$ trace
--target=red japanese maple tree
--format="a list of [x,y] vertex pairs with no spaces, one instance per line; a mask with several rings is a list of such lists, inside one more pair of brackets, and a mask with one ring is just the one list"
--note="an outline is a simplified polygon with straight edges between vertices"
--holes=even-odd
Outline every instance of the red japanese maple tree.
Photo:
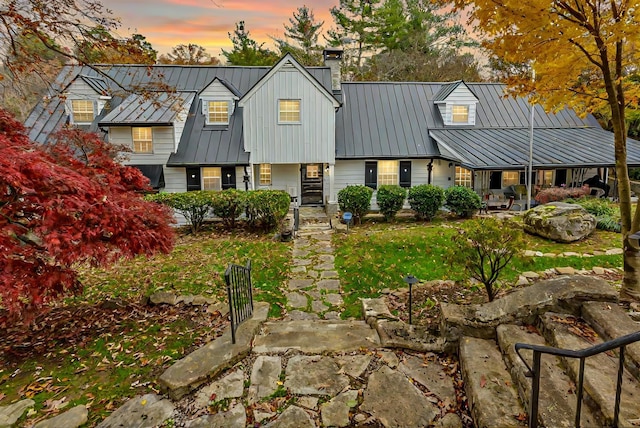
[[23,126],[5,111],[0,108],[0,321],[35,312],[43,307],[44,303],[69,294],[80,293],[81,287],[74,265],[78,263],[105,265],[121,258],[129,258],[139,254],[151,255],[158,252],[169,252],[172,248],[174,237],[171,212],[159,204],[144,201],[141,191],[150,189],[148,179],[135,168],[122,165],[118,158],[119,148],[102,141],[98,135],[75,129],[66,129],[55,134],[50,144],[40,145],[30,141]]

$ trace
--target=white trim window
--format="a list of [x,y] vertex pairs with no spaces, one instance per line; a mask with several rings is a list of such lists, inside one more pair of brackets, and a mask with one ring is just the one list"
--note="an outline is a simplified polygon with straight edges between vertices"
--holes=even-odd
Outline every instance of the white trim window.
[[452,113],[452,123],[458,123],[465,124],[469,123],[469,105],[453,105],[451,115]]
[[516,185],[520,184],[520,172],[518,171],[503,171],[502,178],[502,185],[503,187],[507,187],[512,185]]
[[397,185],[399,182],[399,164],[397,160],[379,160],[378,163],[378,185]]
[[229,121],[229,101],[213,100],[207,100],[206,103],[206,123],[209,125],[228,125]]
[[153,144],[152,127],[132,127],[133,153],[149,154],[153,153]]
[[279,123],[301,123],[301,100],[297,99],[279,99],[278,102],[278,113],[279,111],[278,119]]
[[220,167],[203,167],[201,171],[202,173],[202,190],[222,190],[222,176]]
[[93,100],[81,99],[75,99],[71,101],[71,107],[72,117],[73,123],[78,124],[89,124],[93,122],[95,115],[95,108]]
[[457,186],[462,186],[470,188],[472,187],[472,171],[460,166],[455,166],[455,177],[454,184]]
[[259,165],[259,184],[262,185],[268,186],[272,184],[271,164],[264,163]]

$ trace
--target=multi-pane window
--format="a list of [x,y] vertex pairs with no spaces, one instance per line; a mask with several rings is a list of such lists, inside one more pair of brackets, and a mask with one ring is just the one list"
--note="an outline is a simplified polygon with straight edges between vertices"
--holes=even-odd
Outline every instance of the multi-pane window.
[[516,185],[520,184],[520,173],[517,171],[504,171],[502,176],[503,186],[503,187],[507,187],[511,185]]
[[221,167],[202,167],[202,178],[203,190],[221,190],[222,186],[221,177]]
[[300,100],[281,99],[279,102],[279,123],[300,123]]
[[226,101],[208,101],[207,116],[207,124],[228,124],[229,120],[229,103]]
[[271,185],[272,181],[271,170],[271,164],[260,164],[259,169],[259,184],[262,185]]
[[133,145],[133,149],[134,153],[153,153],[153,149],[152,128],[148,127],[133,127],[132,130]]
[[455,179],[454,184],[457,186],[463,186],[471,188],[472,186],[472,174],[471,170],[458,166],[456,166],[455,173]]
[[540,184],[543,186],[551,186],[553,183],[553,171],[551,170],[541,170],[540,173],[539,179],[543,180]]
[[308,164],[306,167],[306,178],[319,178],[320,176],[320,168],[319,164]]
[[399,181],[398,176],[399,170],[398,161],[394,160],[386,160],[384,161],[378,161],[378,185],[397,185]]
[[469,123],[469,106],[465,105],[452,105],[452,123]]
[[71,100],[72,114],[74,123],[91,123],[94,118],[94,102],[91,100]]

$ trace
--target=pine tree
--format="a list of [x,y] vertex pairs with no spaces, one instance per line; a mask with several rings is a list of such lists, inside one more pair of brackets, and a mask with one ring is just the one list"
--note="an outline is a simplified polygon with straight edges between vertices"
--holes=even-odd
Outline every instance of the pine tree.
[[233,34],[228,33],[230,39],[233,45],[233,49],[229,51],[222,50],[222,54],[226,57],[228,65],[259,66],[272,66],[279,59],[277,54],[264,47],[264,43],[259,44],[254,40],[250,38],[250,33],[246,29],[244,20],[237,23]]
[[[297,12],[293,12],[293,17],[289,19],[290,25],[284,24],[285,31],[283,39],[273,38],[281,54],[292,53],[300,63],[307,66],[316,66],[322,64],[322,57],[321,53],[323,48],[318,42],[319,33],[324,23],[316,21],[313,11],[305,5],[297,9]],[[296,43],[289,43],[290,38]]]

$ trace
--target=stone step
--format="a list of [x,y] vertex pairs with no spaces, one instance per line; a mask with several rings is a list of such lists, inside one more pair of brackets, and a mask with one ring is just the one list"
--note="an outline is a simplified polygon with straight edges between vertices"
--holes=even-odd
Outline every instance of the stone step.
[[[582,306],[582,316],[596,331],[604,340],[611,340],[629,334],[634,333],[640,330],[640,324],[629,317],[626,311],[621,307],[614,303],[588,302]],[[638,379],[640,379],[640,341],[630,345],[625,348],[625,367]]]
[[[608,426],[613,423],[616,385],[618,371],[618,357],[613,353],[601,353],[585,359],[584,384],[584,390],[591,398],[603,416],[603,425]],[[546,313],[541,318],[544,337],[553,346],[564,349],[577,350],[588,348],[603,342],[596,332],[581,320],[571,316],[552,313]],[[626,371],[623,375],[619,422],[619,427],[628,427],[635,426],[640,417],[640,383]],[[572,358],[562,358],[563,364],[569,374],[577,386],[579,369],[579,360]]]
[[259,334],[255,337],[252,352],[257,353],[274,353],[283,352],[289,349],[295,349],[305,353],[341,352],[358,350],[362,348],[366,349],[380,347],[380,341],[378,333],[363,321],[342,321],[294,320],[288,321],[267,322],[263,325]]
[[510,376],[509,372],[502,361],[502,356],[495,342],[489,339],[482,339],[464,336],[460,339],[459,356],[463,378],[471,412],[477,428],[494,427],[515,427],[526,426],[526,415]]
[[[573,427],[577,402],[573,382],[563,371],[559,357],[546,355],[541,358],[541,371],[538,420],[541,425],[548,427]],[[528,369],[516,352],[514,347],[516,343],[525,343],[539,345],[546,345],[544,338],[532,328],[513,325],[502,325],[497,328],[498,343],[504,355],[505,361],[517,386],[520,397],[527,411],[530,407],[532,378],[524,376]],[[583,427],[602,426],[599,420],[588,407],[583,405],[581,419]],[[533,351],[524,350],[520,352],[532,368],[533,365]]]

